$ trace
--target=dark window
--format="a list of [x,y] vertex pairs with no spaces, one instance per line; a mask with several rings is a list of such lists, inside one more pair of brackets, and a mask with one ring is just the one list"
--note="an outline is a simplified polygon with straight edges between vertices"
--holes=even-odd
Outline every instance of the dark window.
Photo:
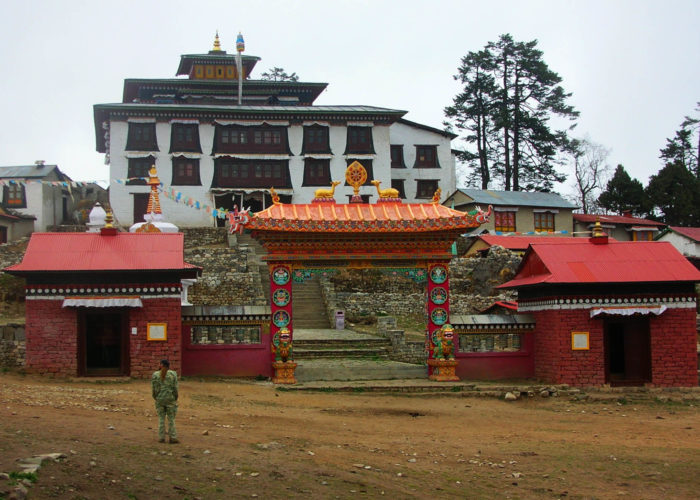
[[405,168],[403,153],[403,145],[390,145],[391,161],[391,168]]
[[221,158],[215,161],[215,173],[212,187],[237,187],[241,188],[252,187],[279,187],[284,188],[291,187],[289,177],[288,160],[245,160]]
[[3,206],[10,208],[27,208],[25,187],[17,181],[10,181],[11,183],[3,187]]
[[356,126],[347,126],[347,142],[345,154],[349,154],[353,153],[358,154],[374,154],[372,135],[372,127]]
[[255,127],[231,126],[223,126],[219,125],[216,129],[214,153],[280,153],[284,154],[288,153],[287,140],[287,131],[286,127],[273,127],[269,126]]
[[536,231],[553,232],[555,228],[554,223],[554,213],[550,212],[535,212],[534,215],[534,228]]
[[306,158],[304,164],[304,171],[303,186],[330,186],[331,182],[330,171],[330,160],[326,159],[316,159]]
[[158,151],[156,136],[156,123],[142,123],[130,122],[129,125],[128,136],[126,150],[137,151]]
[[[365,169],[367,173],[367,179],[363,185],[370,186],[371,182],[374,178],[373,173],[373,165],[372,167],[373,160],[369,159],[363,159],[359,160],[353,159],[346,159],[347,167],[355,161],[359,161]],[[349,185],[346,180],[345,186]]]
[[143,185],[147,184],[146,180],[149,176],[149,170],[155,163],[155,157],[148,157],[144,158],[128,158],[128,170],[127,175],[128,179],[126,183],[128,185]]
[[304,134],[302,154],[309,153],[331,153],[329,145],[329,128],[324,126],[306,126],[304,129]]
[[432,198],[438,188],[438,180],[417,180],[417,187],[416,198]]
[[134,223],[144,222],[144,216],[146,213],[148,207],[149,193],[133,193],[133,219]]
[[414,168],[438,168],[439,166],[437,160],[437,146],[416,146],[416,159],[415,163]]
[[391,182],[391,187],[398,190],[400,198],[404,199],[406,198],[405,193],[404,184],[404,180],[402,179],[392,179]]
[[516,232],[516,211],[496,211],[494,214],[494,228],[496,231],[511,232]]
[[199,138],[199,128],[198,124],[173,124],[171,131],[171,141],[170,152],[196,152],[201,153],[201,150]]
[[172,162],[173,168],[172,181],[172,185],[201,185],[199,171],[199,160],[180,157],[178,158],[173,158]]

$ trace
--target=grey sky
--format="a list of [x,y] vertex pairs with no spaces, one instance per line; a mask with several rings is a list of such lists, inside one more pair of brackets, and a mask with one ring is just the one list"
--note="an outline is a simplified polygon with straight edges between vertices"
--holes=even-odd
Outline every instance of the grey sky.
[[563,77],[563,85],[581,115],[576,133],[611,148],[610,164],[621,163],[644,184],[661,166],[658,151],[700,99],[700,1],[629,1],[395,1],[203,1],[23,1],[5,0],[0,9],[0,51],[5,66],[0,83],[2,119],[0,126],[0,165],[30,164],[39,159],[56,164],[75,180],[108,179],[108,168],[95,149],[92,104],[120,102],[124,78],[173,78],[182,53],[206,53],[211,47],[215,30],[219,30],[223,49],[233,53],[236,33],[241,30],[246,40],[246,54],[262,57],[252,77],[274,66],[299,73],[301,80],[330,83],[316,104],[364,104],[408,110],[407,119],[441,128],[444,108],[459,89],[453,78],[462,56],[509,32],[520,42],[537,38],[547,64]]

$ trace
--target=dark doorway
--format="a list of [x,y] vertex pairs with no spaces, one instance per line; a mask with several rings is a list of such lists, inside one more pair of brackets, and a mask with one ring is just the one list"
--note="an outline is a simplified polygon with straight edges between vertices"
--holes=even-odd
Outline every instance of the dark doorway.
[[604,324],[605,340],[605,362],[606,382],[614,386],[627,386],[642,385],[651,381],[651,359],[649,325],[648,318],[633,318],[624,319],[612,318],[606,319]]
[[81,360],[82,374],[89,376],[105,376],[128,375],[128,338],[124,329],[125,322],[123,312],[101,312],[86,312],[82,314],[81,329]]
[[7,231],[7,227],[3,226],[0,226],[0,244],[5,243],[7,243],[8,238]]

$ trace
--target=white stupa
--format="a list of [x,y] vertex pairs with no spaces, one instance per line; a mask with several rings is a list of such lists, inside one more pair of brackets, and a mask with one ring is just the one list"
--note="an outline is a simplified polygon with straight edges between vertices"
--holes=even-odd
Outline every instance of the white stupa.
[[105,226],[106,212],[98,201],[91,210],[89,214],[89,220],[86,224],[87,228],[87,232],[95,233],[100,232],[100,229]]
[[150,232],[175,233],[179,231],[178,227],[171,223],[165,221],[161,209],[157,190],[160,183],[155,166],[152,166],[149,172],[149,178],[147,182],[151,187],[147,208],[147,212],[144,216],[145,222],[134,223],[128,230],[133,233]]

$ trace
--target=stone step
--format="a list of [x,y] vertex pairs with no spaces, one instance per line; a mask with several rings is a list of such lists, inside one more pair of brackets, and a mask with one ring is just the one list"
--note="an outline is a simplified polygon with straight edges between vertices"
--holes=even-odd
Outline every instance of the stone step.
[[[378,380],[401,379],[427,379],[427,372],[424,366],[385,360],[370,360],[347,358],[341,359],[319,359],[299,360],[295,375],[298,382],[327,381]],[[296,385],[286,387],[297,389]]]
[[336,358],[388,358],[389,354],[388,349],[381,350],[375,349],[365,349],[361,348],[349,349],[313,349],[297,348],[295,345],[294,350],[294,359]]
[[381,338],[374,338],[372,339],[351,340],[331,339],[310,339],[306,340],[298,339],[294,339],[294,346],[297,347],[322,349],[325,348],[339,348],[372,347],[390,347],[391,343],[387,339]]
[[318,320],[319,321],[307,320],[300,320],[295,318],[293,322],[294,328],[315,329],[323,329],[329,327],[328,321]]

